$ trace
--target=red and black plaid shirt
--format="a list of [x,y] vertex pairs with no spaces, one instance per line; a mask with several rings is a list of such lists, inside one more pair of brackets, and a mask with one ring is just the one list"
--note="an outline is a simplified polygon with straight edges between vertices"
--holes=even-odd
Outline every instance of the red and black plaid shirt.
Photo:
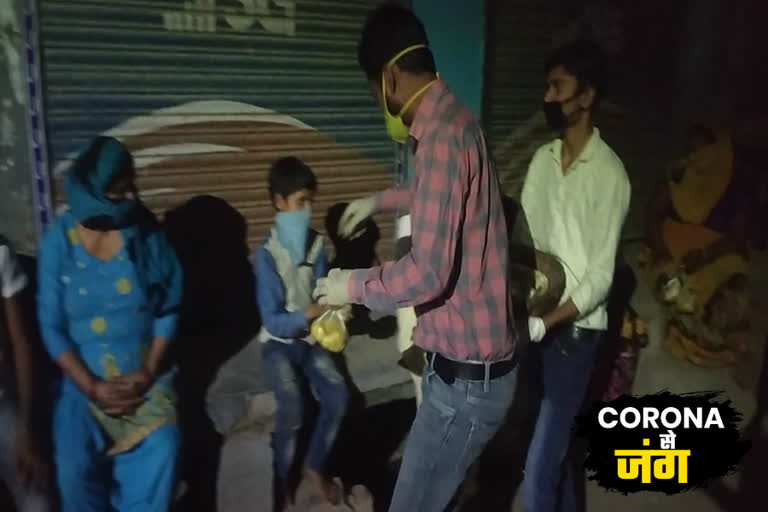
[[420,103],[410,130],[415,143],[413,180],[409,186],[387,190],[378,195],[378,211],[408,209],[411,217],[412,246],[408,254],[396,261],[352,273],[349,288],[351,299],[376,311],[415,306],[418,318],[413,341],[424,349],[458,361],[492,362],[511,358],[517,341],[508,276],[508,237],[498,180],[489,157],[482,129],[470,111],[450,92],[442,81],[438,81],[427,92]]

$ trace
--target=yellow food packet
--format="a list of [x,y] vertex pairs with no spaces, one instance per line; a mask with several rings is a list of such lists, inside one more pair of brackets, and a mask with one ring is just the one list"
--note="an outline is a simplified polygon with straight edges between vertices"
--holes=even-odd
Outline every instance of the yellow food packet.
[[313,338],[323,347],[327,350],[338,353],[345,348],[348,336],[343,309],[329,309],[314,321],[311,327],[310,332]]

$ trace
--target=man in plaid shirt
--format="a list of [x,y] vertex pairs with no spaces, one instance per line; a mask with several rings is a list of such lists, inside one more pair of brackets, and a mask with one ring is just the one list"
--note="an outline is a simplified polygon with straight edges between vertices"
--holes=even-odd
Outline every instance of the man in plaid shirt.
[[414,180],[409,186],[387,190],[373,197],[352,202],[342,218],[340,231],[352,237],[358,224],[373,213],[403,208],[410,211],[412,247],[400,260],[369,269],[352,271],[335,270],[317,284],[316,294],[321,302],[333,305],[359,303],[378,311],[414,306],[418,319],[413,342],[426,351],[428,361],[423,380],[423,400],[411,430],[390,509],[397,512],[444,511],[469,467],[502,424],[513,397],[517,374],[513,357],[517,340],[508,277],[508,237],[498,180],[492,167],[480,124],[439,79],[423,25],[409,10],[389,3],[372,11],[364,28],[359,47],[359,62],[384,113],[388,133],[396,142],[408,142],[414,152]]

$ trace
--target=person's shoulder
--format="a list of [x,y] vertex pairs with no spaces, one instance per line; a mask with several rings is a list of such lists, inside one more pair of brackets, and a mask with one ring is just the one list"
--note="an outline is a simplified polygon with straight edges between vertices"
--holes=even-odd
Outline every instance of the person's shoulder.
[[254,262],[263,261],[270,261],[272,257],[269,250],[269,245],[272,240],[272,236],[271,232],[267,232],[257,244],[253,254],[253,258]]
[[555,146],[559,139],[554,139],[545,143],[538,147],[533,156],[532,161],[541,159],[545,157],[551,157],[555,148]]
[[599,156],[602,160],[601,164],[611,169],[618,174],[626,174],[625,167],[621,159],[613,149],[605,140],[601,138],[599,150],[600,152]]
[[313,228],[309,228],[308,233],[308,238],[307,236],[308,244],[310,249],[316,243],[320,243],[323,247],[325,244],[325,238],[323,234]]
[[601,138],[593,159],[596,164],[595,168],[598,172],[593,173],[592,178],[594,185],[597,190],[608,191],[611,196],[619,198],[628,203],[631,195],[631,184],[623,162],[613,149]]
[[448,122],[450,133],[456,138],[465,142],[469,141],[476,142],[484,139],[484,132],[481,123],[471,110],[459,100],[455,99],[451,109],[447,112],[446,119]]
[[432,116],[430,129],[429,131],[436,135],[457,140],[457,141],[474,139],[483,134],[482,125],[474,114],[447,86],[443,85],[443,90],[436,102],[435,115]]
[[616,185],[629,187],[630,184],[627,172],[623,162],[613,149],[602,139],[600,139],[599,158],[602,179],[611,179]]
[[42,247],[50,247],[53,245],[58,245],[68,240],[73,244],[79,243],[79,236],[76,229],[77,223],[69,210],[65,210],[54,218],[52,222],[47,227],[42,238]]
[[65,230],[76,226],[77,222],[74,216],[69,209],[65,209],[57,214],[53,219],[49,225],[47,229],[54,229]]
[[531,158],[526,176],[526,182],[530,176],[540,174],[537,170],[541,169],[545,166],[552,165],[554,150],[555,152],[555,146],[558,141],[555,139],[538,147]]
[[274,256],[270,249],[270,243],[275,242],[271,233],[267,233],[256,246],[252,259],[252,269],[256,282],[257,288],[267,290],[274,286],[274,279],[279,277],[276,261]]

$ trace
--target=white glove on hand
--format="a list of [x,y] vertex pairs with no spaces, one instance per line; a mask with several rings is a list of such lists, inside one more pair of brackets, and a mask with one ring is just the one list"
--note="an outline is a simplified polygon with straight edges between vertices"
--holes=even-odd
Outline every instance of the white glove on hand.
[[346,208],[339,221],[338,232],[344,238],[350,239],[355,238],[361,234],[362,230],[355,232],[359,224],[372,216],[375,212],[375,197],[372,196],[352,201]]
[[313,293],[313,297],[320,305],[339,306],[343,306],[350,303],[350,299],[348,289],[349,281],[351,274],[351,270],[332,269],[326,278],[322,278],[318,279]]
[[530,342],[537,343],[542,341],[546,334],[546,328],[542,318],[538,317],[529,317],[528,323]]

